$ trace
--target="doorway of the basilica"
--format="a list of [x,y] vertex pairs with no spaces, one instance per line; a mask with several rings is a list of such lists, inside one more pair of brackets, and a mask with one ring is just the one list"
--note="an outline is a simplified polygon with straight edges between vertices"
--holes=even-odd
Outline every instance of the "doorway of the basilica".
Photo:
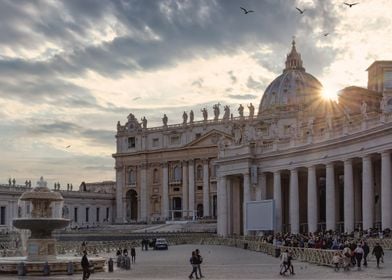
[[129,190],[126,194],[126,216],[128,221],[137,221],[138,215],[138,209],[137,192],[134,190]]
[[243,211],[243,176],[229,176],[229,183],[227,187],[228,193],[228,212],[229,216],[228,222],[229,234],[239,235],[243,235],[244,231]]
[[176,210],[174,212],[174,218],[181,218],[182,214],[180,211],[182,210],[182,198],[180,197],[174,197],[172,201],[172,210]]

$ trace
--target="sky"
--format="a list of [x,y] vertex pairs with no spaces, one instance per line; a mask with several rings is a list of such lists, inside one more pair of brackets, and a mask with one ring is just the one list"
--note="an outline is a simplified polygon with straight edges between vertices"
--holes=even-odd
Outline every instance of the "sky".
[[[282,72],[286,55],[290,51],[293,35],[307,71],[319,79],[328,94],[351,85],[367,87],[367,67],[375,60],[392,60],[392,54],[392,0],[358,0],[359,4],[350,8],[341,1],[327,0],[112,0],[69,0],[65,1],[11,0],[0,0],[0,183],[8,183],[8,178],[15,178],[17,183],[23,184],[27,179],[34,184],[42,174],[50,186],[59,181],[63,188],[70,182],[77,188],[82,181],[94,182],[115,179],[114,164],[116,122],[126,123],[127,114],[132,113],[139,119],[146,116],[149,127],[161,125],[161,118],[166,112],[169,125],[182,122],[182,111],[194,110],[196,120],[202,118],[200,109],[205,107],[212,113],[213,104],[229,105],[235,113],[238,105],[253,103],[257,109],[264,91],[270,82]],[[240,8],[255,10],[245,15]],[[297,11],[296,7],[306,10],[302,15]]]

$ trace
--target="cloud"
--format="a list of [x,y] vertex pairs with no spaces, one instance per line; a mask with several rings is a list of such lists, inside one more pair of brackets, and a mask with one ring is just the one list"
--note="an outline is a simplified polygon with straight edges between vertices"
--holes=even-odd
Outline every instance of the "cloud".
[[229,71],[227,72],[229,76],[232,83],[233,84],[235,84],[237,82],[237,78],[234,74],[233,71]]
[[252,99],[252,100],[257,98],[258,97],[257,95],[249,94],[242,94],[244,95],[238,94],[232,94],[228,95],[229,98],[241,100],[247,100]]
[[192,82],[192,86],[197,86],[195,87],[201,88],[203,85],[204,80],[201,78],[198,79]]

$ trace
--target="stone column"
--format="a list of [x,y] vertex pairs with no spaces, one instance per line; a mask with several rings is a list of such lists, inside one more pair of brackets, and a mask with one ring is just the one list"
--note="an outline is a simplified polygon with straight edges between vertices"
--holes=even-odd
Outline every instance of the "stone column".
[[392,189],[391,180],[391,160],[390,151],[385,152],[381,153],[381,161],[382,165],[381,170],[381,213],[382,229],[391,228],[392,226],[392,221],[391,217],[392,211],[391,202],[392,194],[391,187]]
[[336,226],[336,211],[335,206],[336,208],[335,189],[334,163],[328,163],[326,166],[326,229],[329,230],[335,230]]
[[228,211],[227,206],[227,189],[226,184],[227,180],[226,176],[222,176],[218,178],[217,193],[217,200],[218,198],[217,205],[218,210],[217,225],[217,231],[218,235],[225,236],[227,236],[228,232],[227,231],[227,222],[228,217],[227,215]]
[[289,215],[291,227],[291,233],[296,234],[300,233],[299,232],[299,200],[298,179],[298,171],[297,169],[294,169],[290,170],[290,186],[289,207],[290,211]]
[[165,161],[162,165],[163,170],[162,175],[162,186],[163,186],[162,191],[162,195],[161,214],[163,219],[166,220],[168,217],[169,219],[169,180],[168,167],[168,163],[166,162]]
[[362,182],[362,202],[363,224],[363,231],[373,227],[374,215],[374,195],[372,167],[372,162],[371,157],[367,155],[363,157],[362,162],[363,166],[362,175],[363,175]]
[[[187,211],[188,209],[188,165],[187,161],[183,161],[182,164],[182,209],[183,211]],[[184,217],[189,216],[189,213],[187,212],[183,212],[182,215]]]
[[123,166],[116,166],[116,220],[115,218],[116,223],[124,223],[125,221],[125,216],[123,198],[123,190],[125,182],[125,170]]
[[209,188],[209,163],[208,159],[207,159],[203,161],[203,216],[206,217],[210,216],[210,210]]
[[261,200],[265,200],[266,198],[267,185],[266,184],[266,174],[263,172],[259,174],[258,179],[258,185],[256,191],[256,199],[254,200],[258,201]]
[[281,176],[280,171],[276,171],[275,173],[274,171],[274,184],[273,195],[275,207],[275,232],[281,232],[282,230],[282,197],[281,180]]
[[308,181],[307,206],[308,228],[308,232],[313,233],[317,231],[318,223],[318,205],[317,184],[316,168],[315,166],[311,166],[309,167],[308,168]]
[[194,160],[189,160],[188,162],[189,180],[189,194],[188,192],[189,198],[189,202],[188,206],[190,211],[193,211],[189,213],[191,214],[189,215],[194,216],[195,204],[195,188],[194,169]]
[[147,211],[148,211],[147,207],[148,203],[147,186],[147,164],[142,164],[140,167],[141,182],[140,183],[140,220],[143,222],[147,221],[148,217]]
[[247,202],[251,201],[250,181],[250,178],[249,173],[244,173],[243,176],[243,229],[244,235],[248,235],[247,225],[246,214],[246,206]]
[[353,160],[349,159],[344,161],[344,231],[350,233],[354,230],[354,195],[353,172],[353,168],[352,161]]

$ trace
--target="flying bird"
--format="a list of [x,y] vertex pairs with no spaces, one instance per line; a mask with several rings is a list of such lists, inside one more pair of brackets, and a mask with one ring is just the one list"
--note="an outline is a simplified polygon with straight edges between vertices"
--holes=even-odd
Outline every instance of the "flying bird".
[[66,145],[66,149],[70,148],[71,146],[72,145],[68,145],[67,147]]
[[301,8],[296,7],[296,9],[301,13],[299,14],[303,14],[305,12],[305,8],[304,10],[299,9]]
[[324,33],[323,36],[326,37],[330,34],[328,33]]
[[252,10],[248,10],[242,7],[239,8],[242,9],[244,12],[244,14],[247,14],[255,11]]
[[354,3],[348,3],[344,2],[344,5],[346,5],[350,7],[350,8],[354,6],[355,5],[360,4],[358,2]]

